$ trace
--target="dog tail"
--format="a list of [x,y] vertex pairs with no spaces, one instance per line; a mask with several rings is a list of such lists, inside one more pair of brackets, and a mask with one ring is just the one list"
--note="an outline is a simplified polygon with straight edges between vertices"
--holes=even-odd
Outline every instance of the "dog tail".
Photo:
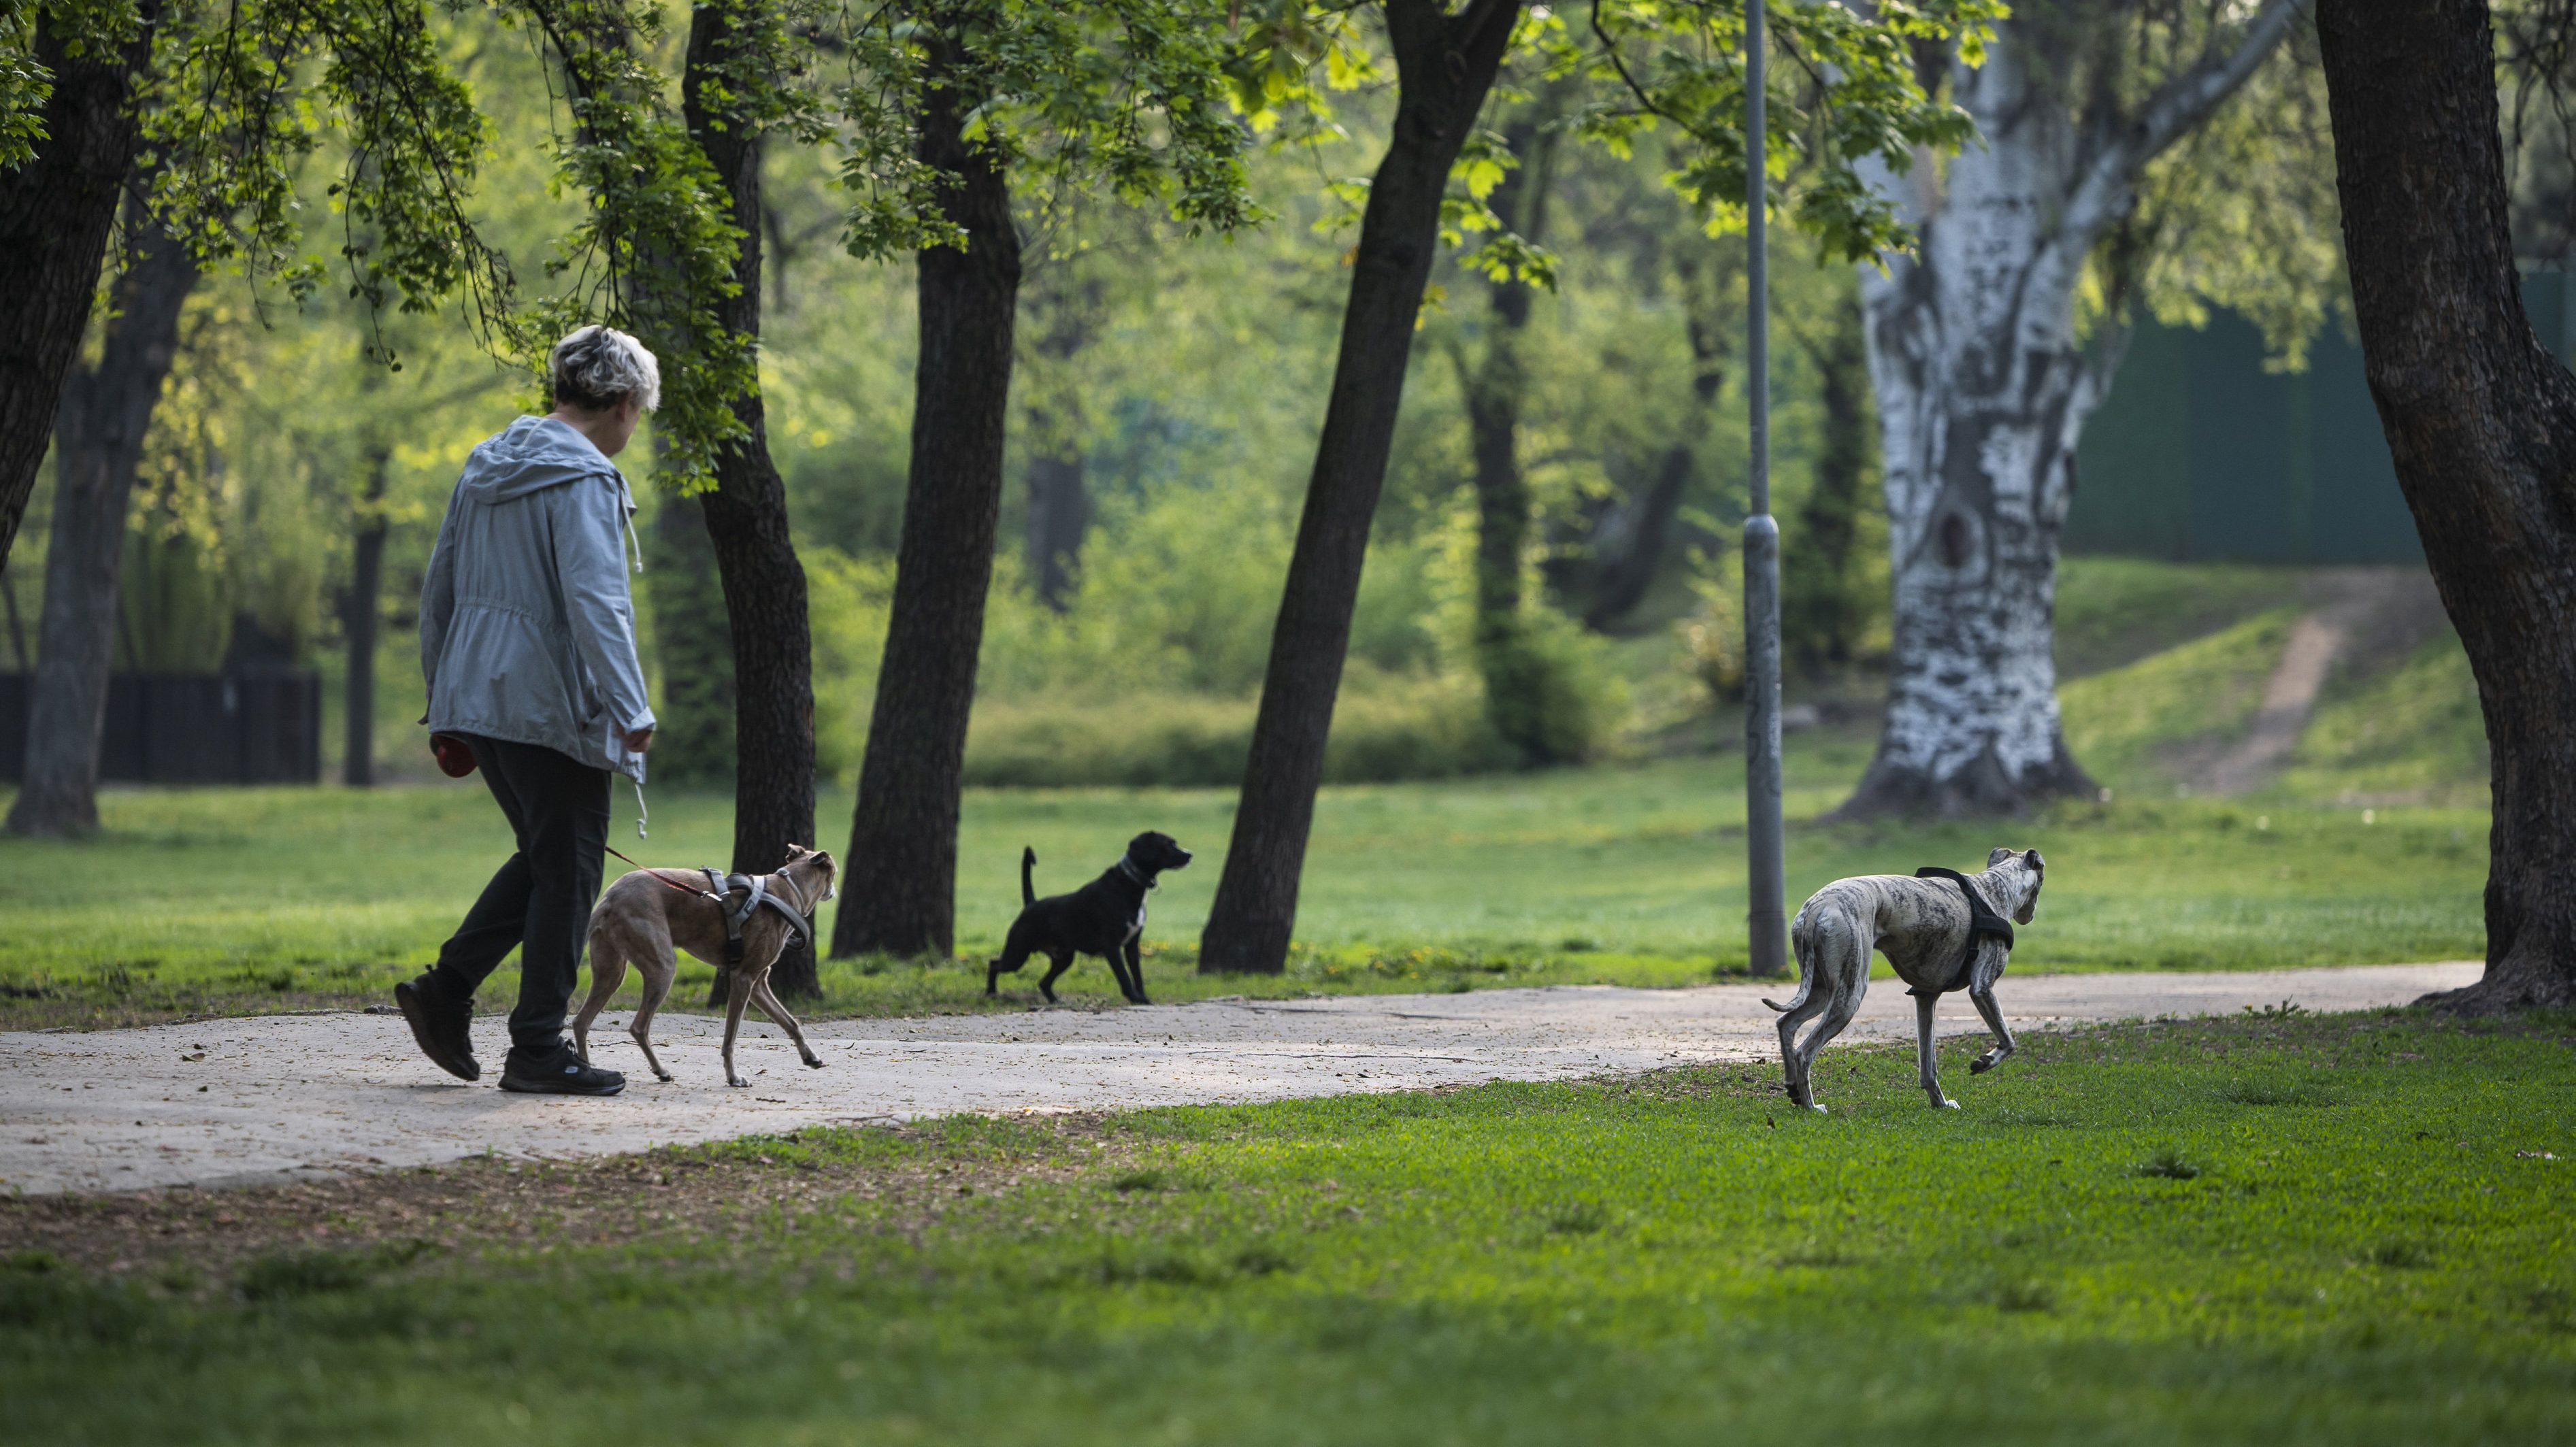
[[1791,1001],[1786,1006],[1764,997],[1760,1002],[1775,1012],[1787,1013],[1803,1006],[1809,999],[1813,991],[1815,972],[1804,967],[1802,962],[1799,986]]
[[1021,878],[1024,909],[1035,902],[1032,873],[1036,858],[1033,847],[1025,846],[1021,863]]

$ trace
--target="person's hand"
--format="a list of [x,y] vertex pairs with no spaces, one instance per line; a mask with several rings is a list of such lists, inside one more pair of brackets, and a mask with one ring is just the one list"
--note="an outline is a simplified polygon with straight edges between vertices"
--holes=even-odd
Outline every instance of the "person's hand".
[[633,753],[642,754],[648,751],[656,731],[651,725],[640,729],[624,733],[622,737],[625,744]]

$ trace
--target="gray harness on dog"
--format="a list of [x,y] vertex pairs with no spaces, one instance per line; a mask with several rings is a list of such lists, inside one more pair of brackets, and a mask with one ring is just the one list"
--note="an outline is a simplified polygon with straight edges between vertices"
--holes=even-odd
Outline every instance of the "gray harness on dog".
[[1936,996],[1964,989],[1972,984],[1979,939],[1990,937],[1997,939],[2009,950],[2015,939],[2012,922],[1993,912],[1967,877],[1957,871],[1940,867],[1923,867],[1914,872],[1918,878],[1947,878],[1958,885],[1966,899],[1971,914],[1969,940],[1956,977],[1952,983],[1937,990],[1913,988],[1906,993],[1920,997]]
[[[812,928],[808,920],[787,901],[768,892],[764,876],[728,875],[711,867],[700,868],[709,883],[708,896],[718,904],[726,930],[725,961],[728,970],[743,958],[743,929],[764,904],[787,918],[800,946],[811,944]],[[731,897],[738,892],[744,896],[738,907]]]

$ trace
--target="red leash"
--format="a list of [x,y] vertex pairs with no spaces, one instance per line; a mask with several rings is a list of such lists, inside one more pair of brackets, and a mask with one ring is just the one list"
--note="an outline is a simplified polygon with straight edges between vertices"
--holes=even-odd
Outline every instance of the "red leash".
[[695,898],[710,898],[708,892],[679,884],[660,874],[657,870],[642,865],[612,846],[603,846],[607,852],[669,887]]

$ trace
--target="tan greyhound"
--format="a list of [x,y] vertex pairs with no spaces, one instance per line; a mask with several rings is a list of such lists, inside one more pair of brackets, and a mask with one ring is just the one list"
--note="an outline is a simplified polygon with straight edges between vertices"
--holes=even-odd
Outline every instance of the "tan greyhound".
[[[829,854],[790,845],[788,862],[778,872],[742,882],[759,886],[757,891],[739,890],[720,902],[703,871],[640,868],[615,880],[593,911],[587,933],[593,987],[573,1026],[575,1049],[587,1064],[587,1030],[621,984],[630,960],[642,974],[643,998],[628,1028],[658,1080],[671,1081],[650,1044],[650,1025],[676,977],[678,948],[724,970],[729,936],[740,938],[739,960],[732,967],[722,1053],[728,1085],[747,1086],[735,1067],[735,1042],[746,1005],[755,1003],[789,1034],[806,1066],[820,1068],[823,1062],[807,1044],[799,1024],[771,990],[767,977],[780,954],[800,933],[801,919],[835,894],[836,866]],[[746,902],[764,896],[776,907],[742,909]]]

